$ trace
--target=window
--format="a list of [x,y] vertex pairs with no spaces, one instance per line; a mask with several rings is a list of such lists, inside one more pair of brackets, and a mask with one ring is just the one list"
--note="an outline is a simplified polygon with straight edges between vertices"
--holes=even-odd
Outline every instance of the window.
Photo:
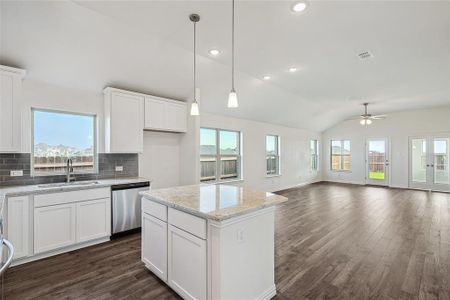
[[221,181],[241,178],[241,173],[240,132],[236,131],[224,130],[220,129],[200,128],[200,158],[201,170],[200,181]]
[[65,174],[67,161],[70,158],[73,162],[73,167],[74,173],[92,173],[97,171],[96,153],[95,116],[43,110],[32,109],[33,124],[32,159],[32,171],[34,175],[58,175]]
[[316,140],[310,140],[310,146],[311,164],[311,170],[313,171],[317,171],[318,169],[318,141]]
[[331,143],[331,170],[344,171],[350,170],[350,141],[348,140],[332,140]]
[[266,138],[266,174],[269,175],[279,175],[280,173],[279,160],[280,162],[279,153],[279,137],[275,135],[267,135]]

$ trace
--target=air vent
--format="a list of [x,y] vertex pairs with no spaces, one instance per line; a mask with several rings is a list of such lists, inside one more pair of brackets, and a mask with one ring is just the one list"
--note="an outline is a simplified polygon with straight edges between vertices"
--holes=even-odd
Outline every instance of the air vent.
[[375,56],[369,51],[365,51],[360,53],[359,52],[358,56],[361,60],[370,59],[368,58],[372,58]]

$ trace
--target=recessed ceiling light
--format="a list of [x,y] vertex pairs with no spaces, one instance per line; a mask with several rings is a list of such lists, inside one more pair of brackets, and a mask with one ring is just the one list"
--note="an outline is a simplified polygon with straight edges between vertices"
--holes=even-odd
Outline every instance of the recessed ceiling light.
[[215,56],[216,56],[220,54],[220,50],[216,49],[211,49],[210,51],[209,49],[209,54]]
[[267,80],[271,79],[271,76],[270,75],[266,75],[262,78],[265,80]]
[[300,12],[304,11],[307,7],[307,3],[305,2],[299,2],[295,3],[292,7],[292,10],[295,12]]
[[292,73],[297,71],[297,68],[295,67],[291,67],[287,70]]

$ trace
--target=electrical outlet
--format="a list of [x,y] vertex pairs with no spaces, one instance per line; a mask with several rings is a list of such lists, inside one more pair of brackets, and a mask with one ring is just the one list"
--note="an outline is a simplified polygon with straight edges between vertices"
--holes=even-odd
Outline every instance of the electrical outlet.
[[240,228],[241,229],[237,229],[236,234],[237,239],[238,243],[243,243],[245,240],[245,234],[244,230]]
[[10,170],[10,176],[13,177],[23,176],[23,170]]
[[123,172],[123,166],[116,166],[115,169],[116,172]]

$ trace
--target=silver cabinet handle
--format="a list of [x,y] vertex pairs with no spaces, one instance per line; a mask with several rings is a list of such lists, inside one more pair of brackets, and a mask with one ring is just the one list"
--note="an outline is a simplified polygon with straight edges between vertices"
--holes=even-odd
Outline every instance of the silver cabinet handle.
[[1,241],[8,249],[8,256],[6,261],[0,269],[0,276],[7,270],[11,263],[14,255],[14,247],[11,242],[6,239],[2,239]]

